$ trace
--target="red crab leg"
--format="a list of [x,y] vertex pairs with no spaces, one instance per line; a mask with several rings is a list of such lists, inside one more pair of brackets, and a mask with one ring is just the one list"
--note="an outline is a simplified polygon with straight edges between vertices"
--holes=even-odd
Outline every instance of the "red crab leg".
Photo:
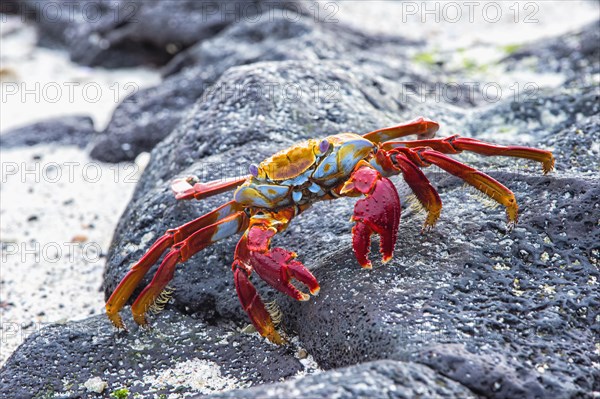
[[254,215],[250,221],[250,226],[237,245],[233,265],[235,284],[239,299],[244,309],[255,327],[260,334],[275,343],[280,344],[284,342],[274,326],[271,318],[254,286],[249,280],[253,270],[266,282],[281,292],[286,294],[295,299],[304,301],[309,299],[309,295],[297,289],[290,281],[294,279],[306,285],[312,294],[316,295],[319,290],[319,285],[316,279],[304,265],[295,259],[297,255],[282,248],[270,248],[271,239],[278,232],[286,228],[290,220],[297,214],[297,210],[293,208],[285,208],[275,212],[263,211],[263,215]]
[[377,130],[364,134],[363,137],[375,143],[381,143],[390,140],[414,134],[424,138],[433,138],[439,127],[438,123],[423,117],[419,117],[411,121],[398,125]]
[[352,219],[356,223],[352,230],[353,236],[353,248],[357,259],[360,265],[365,268],[372,268],[368,255],[370,250],[371,235],[375,232],[381,236],[380,250],[384,264],[392,258],[393,250],[397,237],[401,208],[397,192],[392,182],[388,179],[381,176],[379,172],[366,163],[360,163],[350,178],[341,188],[340,194],[347,195],[365,194],[365,198],[357,201]]
[[458,177],[488,196],[500,204],[506,207],[507,215],[509,222],[513,224],[517,222],[518,216],[518,206],[514,194],[506,187],[491,177],[475,169],[453,159],[437,151],[424,147],[425,148],[405,149],[398,148],[397,150],[404,150],[414,163],[419,163],[419,166],[429,166],[429,164],[433,164]]
[[170,252],[166,255],[153,278],[150,284],[147,285],[134,302],[131,308],[135,322],[141,325],[145,325],[146,321],[145,314],[150,307],[172,278],[177,264],[185,261],[198,252],[217,241],[238,233],[245,229],[248,223],[246,212],[240,211],[230,215],[211,225],[198,230],[182,241],[172,246]]
[[468,151],[487,156],[507,156],[523,158],[534,160],[542,163],[543,170],[544,174],[550,172],[554,167],[555,160],[551,152],[539,149],[521,146],[504,146],[492,144],[469,138],[464,138],[456,135],[445,138],[425,140],[388,142],[382,145],[383,149],[388,149],[400,147],[414,148],[419,147],[429,147],[434,150],[447,154],[455,154],[464,151]]
[[422,231],[434,226],[441,213],[442,203],[438,193],[418,166],[400,150],[393,149],[388,151],[384,150],[380,146],[374,157],[371,161],[371,165],[382,172],[386,176],[395,175],[402,171],[404,180],[410,187],[419,203],[428,212]]
[[106,311],[109,318],[117,328],[125,328],[122,320],[118,313],[130,297],[137,286],[153,264],[156,263],[163,253],[173,245],[182,241],[195,232],[220,220],[240,210],[240,206],[234,201],[230,201],[222,206],[200,217],[177,228],[169,230],[153,244],[143,257],[135,264],[132,267],[118,285],[106,303]]
[[177,179],[172,182],[171,187],[175,193],[178,200],[197,199],[201,199],[215,195],[235,189],[246,181],[246,180],[252,176],[243,176],[245,177],[240,177],[227,181],[223,181],[217,180],[209,182],[200,182],[196,183],[192,186],[190,183],[189,179]]
[[415,195],[420,204],[425,208],[428,213],[423,228],[423,230],[433,227],[441,214],[442,204],[439,194],[431,184],[423,172],[408,158],[404,154],[400,153],[395,156],[396,165],[402,172],[404,180],[409,186]]

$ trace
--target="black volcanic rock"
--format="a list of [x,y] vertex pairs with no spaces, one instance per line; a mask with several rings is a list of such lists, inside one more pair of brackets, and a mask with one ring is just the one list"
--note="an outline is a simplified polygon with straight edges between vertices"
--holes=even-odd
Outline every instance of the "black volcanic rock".
[[[394,260],[383,266],[377,258],[377,242],[373,246],[374,269],[361,270],[351,249],[351,215],[356,199],[346,198],[315,204],[274,239],[274,244],[295,251],[321,283],[321,293],[307,302],[297,302],[278,293],[253,275],[253,281],[265,301],[276,301],[284,316],[280,328],[294,343],[276,348],[257,336],[238,333],[250,321],[239,305],[232,280],[231,265],[237,237],[221,240],[177,267],[172,283],[175,293],[165,312],[149,319],[156,330],[145,334],[132,324],[129,306],[122,310],[132,331],[127,335],[114,334],[102,317],[44,329],[25,342],[2,368],[2,393],[19,397],[58,392],[76,397],[84,395],[82,380],[105,372],[112,387],[129,382],[131,390],[156,390],[152,381],[141,387],[133,383],[142,372],[154,376],[194,359],[218,363],[222,373],[243,384],[266,385],[216,395],[220,397],[388,397],[593,398],[600,393],[600,229],[599,87],[594,82],[593,29],[555,39],[558,45],[541,46],[550,58],[571,54],[560,71],[570,80],[564,87],[542,90],[528,101],[504,101],[473,110],[460,109],[471,105],[418,100],[403,93],[407,83],[429,84],[449,77],[416,74],[401,46],[344,29],[335,34],[322,25],[304,19],[294,22],[275,20],[268,24],[241,22],[179,54],[166,68],[164,84],[137,94],[137,103],[120,105],[106,134],[112,141],[93,154],[114,160],[130,159],[141,151],[152,150],[150,161],[117,228],[107,258],[103,287],[107,298],[130,267],[164,231],[190,221],[231,199],[231,192],[199,201],[176,201],[168,186],[173,179],[192,175],[203,181],[247,174],[247,167],[301,140],[348,131],[362,133],[423,115],[441,122],[440,137],[456,133],[502,144],[528,145],[552,150],[556,157],[556,171],[542,176],[540,165],[524,160],[459,154],[456,158],[491,175],[515,192],[520,208],[519,222],[512,230],[507,227],[505,213],[464,188],[461,181],[433,166],[424,170],[445,204],[436,228],[422,235],[423,214],[409,206],[410,190],[400,178],[394,178],[404,207]],[[278,384],[265,384],[294,376],[302,369],[299,353],[312,357],[325,372]],[[155,264],[137,290],[136,295],[158,269]],[[523,68],[517,56],[504,62]],[[300,44],[297,52],[287,51],[296,38]],[[188,386],[182,393],[198,391]]]
[[[399,38],[369,36],[341,26],[318,22],[309,17],[288,13],[286,17],[277,14],[264,16],[256,20],[244,20],[227,28],[211,39],[199,43],[177,55],[165,68],[165,80],[160,85],[135,93],[118,106],[109,124],[91,152],[93,158],[107,162],[120,162],[134,159],[140,152],[149,151],[170,133],[180,120],[192,111],[195,101],[202,101],[203,95],[225,71],[232,67],[267,61],[301,60],[311,62],[322,60],[348,60],[358,65],[368,64],[377,69],[379,75],[400,81],[426,83],[426,79],[412,70],[405,58],[406,48],[415,45]],[[320,89],[323,97],[334,95],[335,87],[301,87],[316,94]],[[283,86],[292,96],[297,87]],[[236,91],[240,92],[245,88],[237,86]]]
[[324,372],[276,384],[265,385],[243,390],[236,390],[207,396],[212,399],[222,398],[249,399],[302,398],[321,399],[338,398],[343,399],[376,398],[410,399],[417,397],[434,398],[432,397],[477,398],[474,394],[466,388],[420,364],[382,360],[374,362],[369,362],[346,368]]
[[[166,309],[151,331],[135,328],[129,334],[117,332],[104,315],[94,316],[87,320],[51,325],[33,334],[24,343],[9,359],[3,368],[0,377],[0,398],[36,398],[53,397],[70,398],[95,397],[114,398],[113,393],[124,388],[131,394],[145,394],[165,395],[203,390],[207,392],[232,386],[245,386],[255,383],[275,382],[282,378],[293,376],[304,368],[288,348],[275,346],[228,328],[212,326]],[[107,384],[101,395],[89,391],[85,383],[92,378],[98,378]],[[131,317],[125,316],[126,322],[132,323]],[[269,358],[269,362],[263,362],[265,356]]]
[[12,129],[0,136],[0,144],[3,149],[41,144],[75,145],[83,148],[93,141],[97,132],[94,130],[92,118],[85,116],[66,116],[46,120],[29,125]]
[[193,0],[164,1],[158,0],[122,0],[110,1],[80,0],[64,2],[55,2],[51,0],[26,0],[10,7],[7,11],[18,14],[36,24],[41,44],[63,47],[70,53],[72,60],[84,65],[112,68],[142,65],[164,65],[178,52],[198,42],[213,36],[232,23],[244,20],[255,20],[258,14],[281,15],[284,9],[294,12],[311,13],[301,2],[293,0],[237,0],[233,1]]

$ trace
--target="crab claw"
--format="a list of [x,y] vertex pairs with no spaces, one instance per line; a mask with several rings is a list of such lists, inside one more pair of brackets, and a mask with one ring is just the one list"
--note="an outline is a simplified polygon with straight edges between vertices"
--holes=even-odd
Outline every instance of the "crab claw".
[[314,296],[318,293],[320,288],[316,279],[308,269],[300,262],[295,259],[297,255],[293,252],[288,251],[282,248],[269,249],[270,240],[277,231],[272,228],[265,228],[262,226],[254,226],[248,230],[247,239],[244,236],[238,245],[236,253],[244,264],[248,265],[266,282],[279,291],[293,298],[301,301],[305,301],[309,299],[309,295],[297,289],[291,282],[292,278],[306,285]]
[[253,253],[250,262],[257,273],[263,280],[281,292],[299,301],[307,301],[311,296],[297,289],[291,282],[293,278],[305,284],[313,295],[318,294],[320,288],[318,282],[309,270],[300,262],[295,260],[296,254],[288,251],[282,248],[276,248],[266,253]]
[[362,193],[367,197],[356,202],[352,219],[356,223],[352,230],[353,236],[353,248],[358,262],[365,268],[372,268],[371,262],[368,257],[370,250],[371,236],[374,232],[380,235],[380,251],[382,255],[382,261],[385,263],[391,260],[397,236],[401,210],[400,201],[396,189],[390,180],[381,176],[378,171],[369,167],[362,167],[354,172],[351,177],[340,190],[342,194]]
[[241,239],[236,248],[233,266],[235,271],[235,282],[238,295],[243,307],[248,314],[254,326],[260,334],[275,343],[284,343],[276,331],[270,316],[258,294],[248,278],[253,270],[266,282],[279,291],[297,300],[306,301],[311,297],[297,288],[290,282],[294,279],[306,285],[312,294],[316,295],[319,291],[319,285],[316,279],[308,269],[300,262],[295,260],[296,254],[281,248],[269,249],[271,239],[278,229],[258,224],[251,227]]

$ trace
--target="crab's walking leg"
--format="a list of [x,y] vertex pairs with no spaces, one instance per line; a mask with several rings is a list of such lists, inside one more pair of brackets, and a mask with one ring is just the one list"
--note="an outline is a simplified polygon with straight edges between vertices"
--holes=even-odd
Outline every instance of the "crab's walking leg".
[[423,231],[434,226],[441,214],[442,204],[440,197],[436,189],[432,186],[427,178],[420,168],[411,161],[403,154],[399,154],[395,157],[396,165],[402,172],[404,180],[409,186],[415,195],[420,204],[424,207],[427,212],[427,216],[423,227]]
[[164,235],[157,240],[140,260],[135,264],[131,268],[115,289],[106,304],[106,311],[109,318],[114,325],[119,328],[125,328],[122,320],[118,313],[130,297],[137,286],[153,264],[157,262],[163,253],[173,245],[182,241],[195,232],[216,222],[240,210],[239,204],[233,201],[230,201],[217,209],[183,225],[177,228],[168,230]]
[[428,147],[423,148],[407,149],[396,149],[402,150],[411,155],[411,160],[421,166],[428,166],[432,164],[436,165],[448,172],[460,178],[464,181],[502,205],[505,206],[509,223],[513,224],[517,222],[518,216],[518,206],[514,194],[506,187],[491,177],[475,169],[453,159],[445,155],[438,151],[433,150]]
[[370,165],[376,169],[384,176],[391,176],[396,175],[401,172],[405,181],[409,186],[413,192],[418,202],[427,212],[427,216],[422,231],[433,227],[437,221],[441,213],[442,203],[438,193],[418,166],[400,150],[384,150],[380,144],[374,157],[370,161]]
[[365,134],[363,137],[375,143],[380,143],[406,136],[415,134],[422,138],[433,138],[439,127],[438,123],[423,117],[419,117],[411,121],[402,124],[373,131]]
[[372,268],[371,262],[368,258],[372,233],[380,234],[380,251],[384,263],[391,260],[395,243],[397,239],[401,208],[397,192],[392,182],[383,176],[369,164],[361,161],[349,179],[339,190],[341,195],[355,195],[364,194],[365,198],[357,201],[352,219],[356,223],[352,230],[353,236],[353,248],[357,259],[360,265],[365,268]]
[[187,260],[193,255],[217,241],[238,233],[244,230],[248,223],[248,218],[245,212],[238,211],[213,224],[198,230],[182,241],[172,246],[170,251],[163,260],[152,280],[144,289],[137,298],[131,307],[134,319],[138,324],[142,325],[146,324],[145,314],[173,277],[176,265]]
[[413,148],[420,147],[429,147],[434,150],[447,154],[455,154],[464,151],[468,151],[487,156],[506,156],[522,158],[534,160],[542,163],[544,175],[549,172],[554,168],[555,159],[550,151],[521,146],[504,146],[492,144],[469,138],[465,138],[455,135],[442,139],[438,139],[407,141],[394,141],[385,143],[381,146],[385,149],[401,147]]
[[233,179],[229,181],[219,181],[219,180],[203,183],[205,182],[197,182],[192,186],[189,179],[177,179],[172,182],[171,187],[175,193],[178,200],[197,199],[201,199],[235,189],[251,176],[245,176]]
[[319,285],[316,279],[302,263],[296,260],[296,254],[281,248],[270,249],[271,238],[278,232],[286,228],[292,218],[299,212],[300,208],[291,207],[281,209],[276,212],[262,211],[252,216],[249,223],[249,227],[240,240],[236,248],[233,266],[235,284],[239,299],[257,331],[272,342],[280,344],[284,342],[277,331],[265,306],[249,278],[254,270],[263,280],[281,292],[297,300],[308,300],[309,295],[297,289],[290,281],[294,279],[306,285],[312,294],[316,295],[319,290]]

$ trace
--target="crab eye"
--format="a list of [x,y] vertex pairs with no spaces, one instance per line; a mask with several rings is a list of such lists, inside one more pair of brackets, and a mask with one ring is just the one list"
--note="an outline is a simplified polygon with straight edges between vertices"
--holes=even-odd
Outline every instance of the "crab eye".
[[329,148],[330,144],[328,140],[324,139],[319,143],[319,150],[322,154],[326,153]]
[[254,164],[251,164],[248,169],[250,174],[257,178],[258,175],[258,166]]

